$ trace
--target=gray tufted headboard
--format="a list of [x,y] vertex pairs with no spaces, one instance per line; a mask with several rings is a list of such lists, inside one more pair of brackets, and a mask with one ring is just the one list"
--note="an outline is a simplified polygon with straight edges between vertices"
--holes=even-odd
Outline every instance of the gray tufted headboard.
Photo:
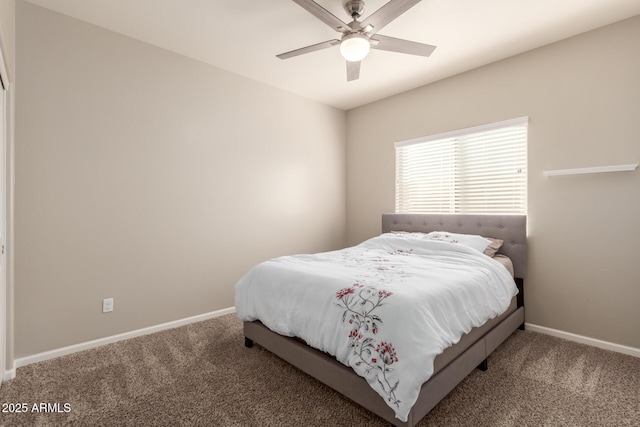
[[443,231],[465,234],[474,234],[504,240],[504,244],[498,252],[507,256],[513,261],[515,278],[525,278],[527,269],[526,230],[526,215],[468,215],[446,214],[382,214],[382,232],[399,231],[420,232]]

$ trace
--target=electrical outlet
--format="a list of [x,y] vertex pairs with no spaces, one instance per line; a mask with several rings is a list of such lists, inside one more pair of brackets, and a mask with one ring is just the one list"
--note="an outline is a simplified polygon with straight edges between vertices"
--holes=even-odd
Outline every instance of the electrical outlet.
[[103,299],[102,310],[103,313],[112,312],[114,308],[114,299],[112,298],[105,298],[107,299]]

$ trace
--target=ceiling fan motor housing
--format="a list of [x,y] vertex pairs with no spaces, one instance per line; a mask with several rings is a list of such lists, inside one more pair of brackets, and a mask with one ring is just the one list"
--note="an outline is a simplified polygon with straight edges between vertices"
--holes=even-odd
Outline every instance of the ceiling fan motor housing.
[[354,19],[359,18],[364,11],[365,7],[365,2],[362,0],[348,0],[344,2],[344,7],[347,13]]

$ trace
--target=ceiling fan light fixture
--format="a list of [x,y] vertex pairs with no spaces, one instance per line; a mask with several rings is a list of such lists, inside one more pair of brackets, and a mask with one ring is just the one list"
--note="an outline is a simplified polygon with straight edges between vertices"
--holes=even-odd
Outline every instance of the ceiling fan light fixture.
[[358,33],[350,34],[343,37],[340,46],[340,53],[347,61],[356,62],[360,61],[366,57],[370,50],[370,43],[369,39],[366,35]]

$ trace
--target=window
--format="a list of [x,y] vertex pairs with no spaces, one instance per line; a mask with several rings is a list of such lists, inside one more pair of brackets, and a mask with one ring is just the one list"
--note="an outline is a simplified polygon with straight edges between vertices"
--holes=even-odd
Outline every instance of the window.
[[396,143],[396,213],[449,213],[472,214],[526,214],[527,117],[516,119]]

